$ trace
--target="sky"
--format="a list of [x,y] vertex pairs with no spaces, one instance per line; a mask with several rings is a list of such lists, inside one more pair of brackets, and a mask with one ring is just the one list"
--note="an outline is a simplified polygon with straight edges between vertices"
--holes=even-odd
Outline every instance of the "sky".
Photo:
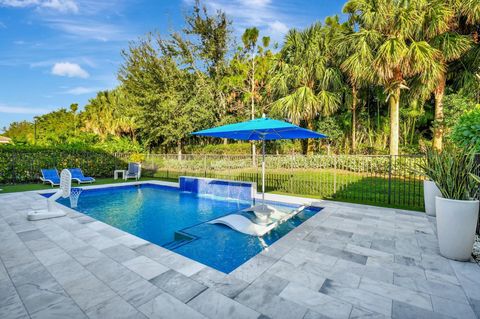
[[[123,61],[120,50],[128,48],[129,43],[151,31],[156,31],[164,35],[184,27],[184,17],[192,7],[194,0],[0,0],[0,131],[14,121],[31,120],[36,116],[76,103],[82,107],[101,90],[111,89],[118,85],[117,72]],[[304,28],[316,21],[323,21],[326,16],[340,13],[345,0],[201,0],[210,11],[223,10],[232,22],[234,36],[239,37],[245,28],[254,26],[260,29],[261,36],[270,36],[274,42],[281,44],[285,33],[291,28]]]

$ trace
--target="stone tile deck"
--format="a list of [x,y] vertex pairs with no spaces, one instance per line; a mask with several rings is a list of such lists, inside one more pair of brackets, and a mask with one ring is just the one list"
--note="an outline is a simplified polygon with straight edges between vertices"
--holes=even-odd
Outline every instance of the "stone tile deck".
[[[46,207],[45,199],[32,192],[0,195],[0,318],[300,318],[480,318],[480,266],[473,262],[465,263],[450,261],[439,255],[434,222],[422,213],[325,201],[314,203],[325,208],[318,214],[231,273],[225,274],[71,210],[66,217],[34,222],[26,221],[27,210]],[[271,199],[301,202],[306,200],[270,195]]]

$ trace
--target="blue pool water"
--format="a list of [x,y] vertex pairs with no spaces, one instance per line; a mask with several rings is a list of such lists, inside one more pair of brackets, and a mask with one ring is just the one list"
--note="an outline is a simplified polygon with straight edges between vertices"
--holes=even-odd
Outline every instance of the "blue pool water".
[[[76,210],[94,218],[158,245],[163,246],[175,252],[226,273],[230,272],[266,248],[294,228],[318,212],[319,208],[307,208],[291,219],[283,223],[267,234],[260,238],[240,233],[222,225],[205,223],[211,220],[248,207],[253,204],[249,201],[229,200],[217,197],[211,198],[189,192],[181,192],[178,188],[149,184],[141,185],[84,190],[80,196]],[[272,204],[282,210],[290,211],[296,207],[275,203]],[[60,204],[70,207],[70,199],[59,199]]]

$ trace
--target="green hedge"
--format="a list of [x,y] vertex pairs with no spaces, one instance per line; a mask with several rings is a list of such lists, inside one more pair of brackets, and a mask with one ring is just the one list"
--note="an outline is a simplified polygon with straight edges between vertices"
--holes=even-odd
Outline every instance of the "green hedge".
[[114,155],[104,152],[96,150],[83,150],[85,151],[42,148],[0,148],[0,183],[4,184],[13,183],[25,183],[34,181],[38,181],[40,175],[40,169],[45,168],[56,168],[59,170],[66,168],[80,167],[83,171],[85,175],[96,177],[109,177],[113,176],[113,170],[117,168],[126,168],[126,163],[129,156],[119,155]]
[[[336,169],[360,173],[390,174],[390,172],[396,175],[407,175],[414,174],[418,169],[418,165],[424,158],[420,156],[387,156],[337,155],[333,156],[323,155],[304,156],[300,155],[282,155],[280,156],[267,156],[266,162],[268,169]],[[145,164],[155,169],[165,169],[185,171],[218,171],[249,168],[253,168],[251,155],[233,155],[229,156],[223,155],[183,155],[180,160],[177,155],[167,155],[153,154],[146,157]],[[257,156],[257,166],[260,167],[261,156]]]

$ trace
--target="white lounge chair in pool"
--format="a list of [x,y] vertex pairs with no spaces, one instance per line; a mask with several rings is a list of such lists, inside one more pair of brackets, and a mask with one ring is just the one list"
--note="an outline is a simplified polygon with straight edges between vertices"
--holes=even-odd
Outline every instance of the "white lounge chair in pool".
[[274,223],[267,225],[262,225],[256,224],[246,217],[238,214],[232,214],[219,218],[207,223],[214,224],[222,224],[227,226],[235,230],[252,236],[256,236],[261,237],[275,227],[278,224]]
[[[306,207],[302,206],[294,210],[289,213],[281,212],[272,207],[264,204],[260,210],[257,205],[243,210],[253,212],[262,223],[256,223],[250,219],[240,214],[232,214],[207,222],[210,224],[223,224],[237,231],[253,236],[261,237],[272,230],[282,222],[292,218]],[[268,210],[269,212],[268,219],[271,221],[266,223],[259,219],[258,212]]]
[[124,175],[124,179],[126,180],[129,178],[134,178],[137,180],[139,180],[141,176],[141,164],[137,163],[128,163],[128,169],[125,173]]

